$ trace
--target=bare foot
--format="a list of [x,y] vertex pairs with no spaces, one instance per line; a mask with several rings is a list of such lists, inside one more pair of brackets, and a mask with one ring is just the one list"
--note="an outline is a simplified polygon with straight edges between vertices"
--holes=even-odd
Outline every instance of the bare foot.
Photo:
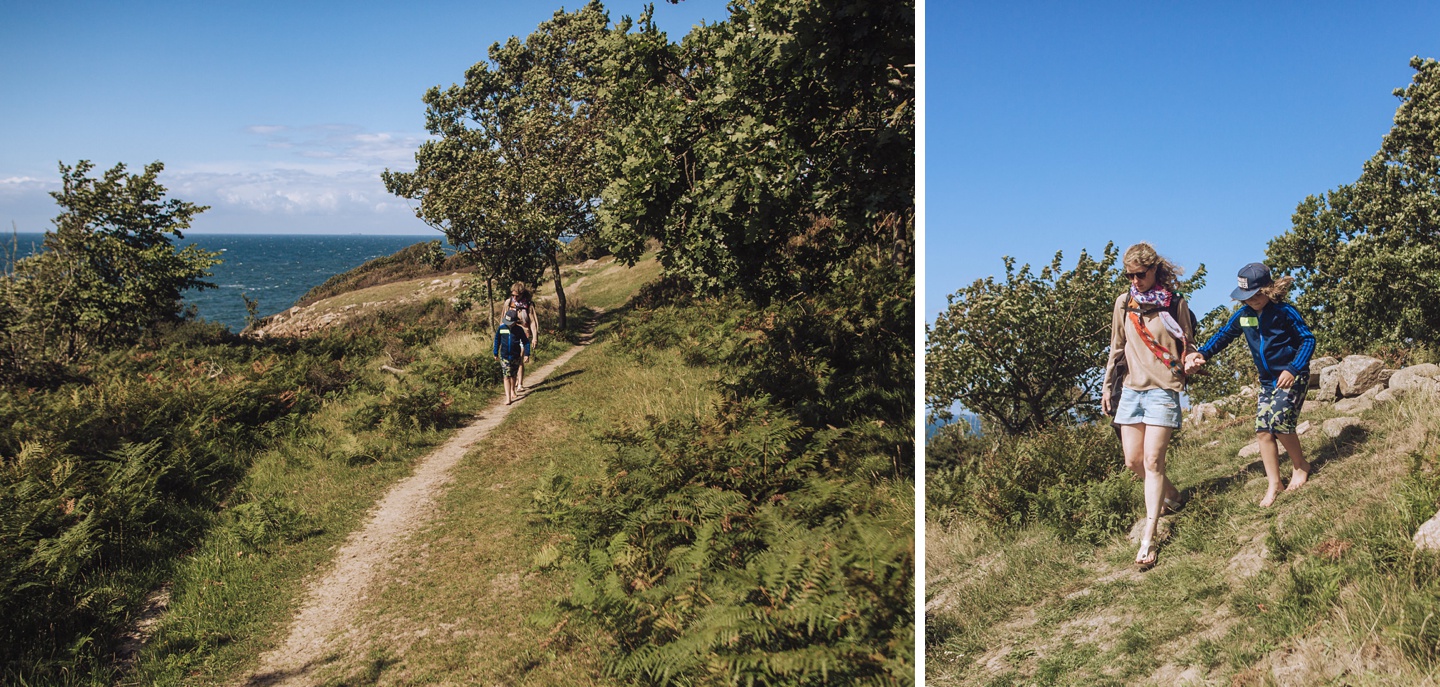
[[1273,503],[1277,495],[1279,485],[1271,484],[1264,497],[1259,503],[1260,507],[1265,508],[1270,507]]
[[1293,469],[1292,477],[1285,491],[1295,491],[1305,484],[1308,480],[1308,470]]

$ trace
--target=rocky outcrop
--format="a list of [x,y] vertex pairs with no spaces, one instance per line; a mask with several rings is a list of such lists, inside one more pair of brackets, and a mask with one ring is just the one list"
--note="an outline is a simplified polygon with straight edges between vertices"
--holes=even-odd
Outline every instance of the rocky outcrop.
[[1440,513],[1437,513],[1433,518],[1422,524],[1413,537],[1413,541],[1416,547],[1423,550],[1440,551]]
[[303,337],[337,326],[369,310],[433,298],[448,298],[453,302],[464,285],[465,275],[454,273],[445,278],[418,279],[375,286],[321,300],[306,306],[297,306],[267,318],[256,328],[246,332],[257,338],[274,337]]
[[1321,426],[1322,433],[1331,438],[1338,438],[1352,428],[1361,426],[1361,421],[1358,417],[1348,416],[1343,416],[1329,419],[1324,421]]
[[1433,393],[1440,390],[1440,366],[1432,363],[1427,363],[1408,367],[1398,370],[1390,377],[1387,387],[1393,390],[1407,392],[1419,390]]
[[1339,375],[1338,392],[1340,396],[1346,398],[1359,396],[1368,390],[1382,383],[1382,376],[1385,368],[1383,362],[1378,359],[1368,356],[1352,355],[1344,358],[1339,365]]

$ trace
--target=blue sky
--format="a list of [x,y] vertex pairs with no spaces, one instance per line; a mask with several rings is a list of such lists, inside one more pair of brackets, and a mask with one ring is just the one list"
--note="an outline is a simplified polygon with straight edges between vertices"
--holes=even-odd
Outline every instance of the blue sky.
[[1227,302],[1238,268],[1262,258],[1267,241],[1288,229],[1296,205],[1304,198],[1356,180],[1364,162],[1377,151],[1399,102],[1391,91],[1411,82],[1410,56],[1440,58],[1440,2],[1219,2],[1213,3],[1069,2],[963,2],[927,4],[925,317],[930,323],[945,306],[946,296],[982,277],[1003,275],[1002,255],[1039,266],[1063,249],[1069,267],[1082,248],[1098,254],[1108,240],[1122,248],[1144,239],[1191,272],[1201,262],[1209,268],[1208,286],[1191,297],[1200,313]]
[[[436,233],[414,217],[404,200],[387,194],[377,176],[382,169],[413,169],[413,152],[425,137],[422,95],[428,87],[463,81],[464,69],[485,58],[487,47],[512,35],[526,36],[561,7],[560,3],[479,1],[386,3],[355,0],[344,2],[32,2],[0,1],[0,223],[23,232],[48,230],[57,210],[47,192],[59,188],[58,163],[89,159],[102,170],[122,161],[134,171],[157,159],[167,166],[160,179],[174,197],[211,206],[193,225],[197,232]],[[698,21],[716,22],[728,16],[722,0],[686,0],[678,5],[656,2],[657,23],[677,42]],[[612,20],[640,14],[645,3],[635,0],[606,2]]]

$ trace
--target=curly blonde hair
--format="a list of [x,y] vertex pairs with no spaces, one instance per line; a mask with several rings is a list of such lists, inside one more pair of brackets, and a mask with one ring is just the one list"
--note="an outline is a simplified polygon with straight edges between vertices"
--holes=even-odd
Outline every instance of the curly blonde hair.
[[1178,278],[1184,270],[1159,254],[1149,242],[1141,242],[1131,246],[1125,251],[1122,262],[1127,265],[1133,264],[1146,268],[1157,267],[1155,285],[1173,292],[1178,290]]
[[1287,294],[1293,285],[1295,277],[1289,276],[1274,279],[1270,284],[1260,287],[1259,292],[1265,294],[1272,302],[1284,302]]

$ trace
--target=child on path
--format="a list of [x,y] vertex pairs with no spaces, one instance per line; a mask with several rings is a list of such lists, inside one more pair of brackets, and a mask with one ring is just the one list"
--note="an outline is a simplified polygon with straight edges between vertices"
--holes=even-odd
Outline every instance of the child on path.
[[528,360],[530,355],[530,342],[523,329],[518,326],[516,311],[507,309],[496,332],[492,349],[492,354],[500,363],[506,396],[506,404],[510,405],[516,398],[516,368]]
[[[522,282],[518,281],[512,284],[510,295],[502,306],[506,310],[513,310],[517,317],[517,322],[525,331],[533,346],[538,343],[538,321],[533,304],[533,296],[528,287]],[[516,374],[516,389],[520,392],[524,392],[524,362],[517,367]]]
[[1249,263],[1238,272],[1238,286],[1230,296],[1244,304],[1213,337],[1186,359],[1186,372],[1193,372],[1242,334],[1245,338],[1258,371],[1261,388],[1258,396],[1255,428],[1269,487],[1259,506],[1270,507],[1279,493],[1280,481],[1277,443],[1284,447],[1291,460],[1293,471],[1286,491],[1294,491],[1306,483],[1312,466],[1304,459],[1296,430],[1297,419],[1304,402],[1309,382],[1309,363],[1315,347],[1315,337],[1296,308],[1283,300],[1293,282],[1291,277],[1274,280],[1268,267],[1261,263]]

